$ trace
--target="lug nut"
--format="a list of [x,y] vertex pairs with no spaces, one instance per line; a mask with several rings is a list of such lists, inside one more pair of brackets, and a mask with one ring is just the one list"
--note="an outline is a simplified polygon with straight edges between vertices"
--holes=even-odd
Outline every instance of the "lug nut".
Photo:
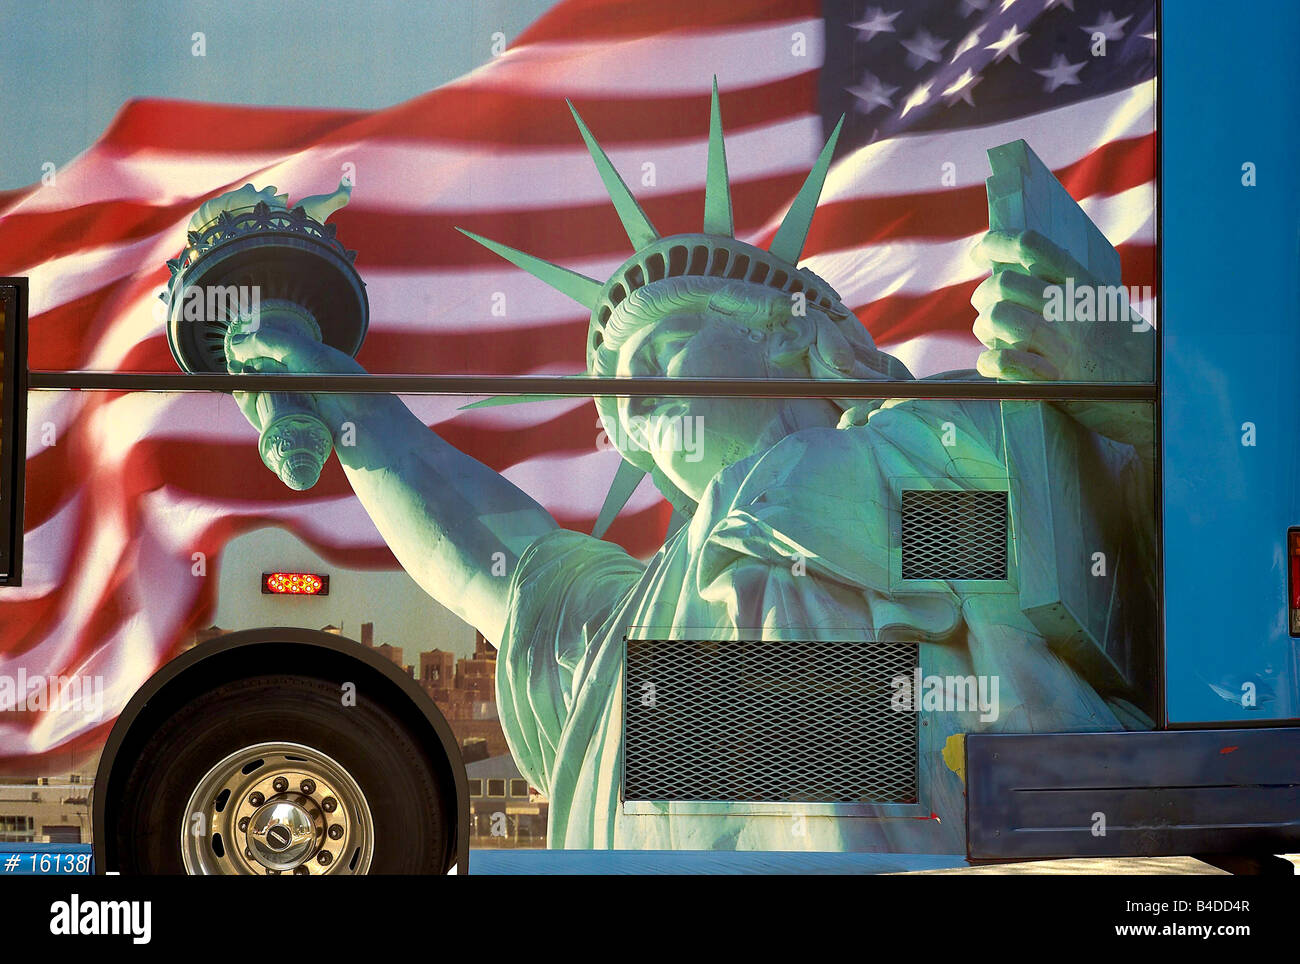
[[320,864],[327,867],[332,861],[332,856],[330,852],[322,850],[317,855],[317,859]]
[[283,777],[276,777],[273,782],[273,789],[278,793],[283,793],[287,791],[288,787],[288,781]]
[[335,840],[342,839],[344,832],[343,828],[341,824],[336,824],[329,827],[328,834],[329,838]]
[[300,788],[303,794],[310,795],[316,791],[316,782],[310,779],[305,779],[300,783]]
[[310,870],[304,865],[300,865],[294,868],[293,873],[295,875],[310,875]]
[[322,809],[327,813],[333,813],[337,808],[337,801],[332,797],[326,797],[321,804]]
[[253,860],[253,854],[250,848],[245,848],[244,852],[246,857]]
[[251,805],[255,807],[263,805],[264,797],[260,792],[255,791],[249,796],[248,800]]
[[250,823],[248,816],[240,819],[238,826],[239,831],[246,833]]
[[279,870],[271,868],[266,869],[266,875],[271,876],[276,875],[280,875],[281,872]]

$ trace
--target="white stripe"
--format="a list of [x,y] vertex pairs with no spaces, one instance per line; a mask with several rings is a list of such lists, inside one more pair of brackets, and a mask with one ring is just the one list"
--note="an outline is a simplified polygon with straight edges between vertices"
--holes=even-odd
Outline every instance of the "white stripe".
[[[582,308],[536,279],[508,265],[501,268],[437,271],[368,270],[366,274],[372,307],[371,336],[473,332],[488,337],[517,330],[519,326],[569,322],[586,314]],[[828,281],[846,303],[854,307],[894,294],[919,294],[970,280],[985,273],[968,255],[979,235],[948,241],[895,241],[820,253],[802,263]],[[1154,184],[1147,184],[1110,196],[1087,197],[1081,204],[1113,244],[1154,243]],[[114,371],[142,339],[162,334],[164,326],[156,320],[156,297],[152,290],[121,309],[118,318],[91,355],[87,369]],[[599,258],[570,262],[565,266],[602,281],[621,263],[621,258]],[[420,369],[430,373],[451,373],[431,357]],[[574,346],[574,358],[580,358],[581,346]]]
[[[197,160],[147,148],[125,154],[95,149],[57,175],[56,185],[38,190],[16,209],[26,213],[63,210],[74,206],[126,200],[160,207],[190,200],[196,211],[199,198],[231,183],[251,181],[260,187],[270,184],[289,194],[291,203],[301,197],[331,191],[346,172],[355,182],[350,209],[409,214],[563,208],[609,201],[577,129],[573,127],[564,147],[509,147],[500,145],[400,143],[400,134],[347,143],[305,147],[290,154],[255,154]],[[652,140],[656,132],[647,130],[644,143],[606,145],[607,154],[640,198],[704,189],[708,131],[700,129],[688,140]],[[733,184],[772,175],[803,173],[822,146],[821,120],[812,113],[737,132],[728,138],[729,171]],[[184,242],[183,228],[192,211],[176,222],[175,248]],[[652,176],[642,165],[654,164]]]
[[[976,262],[971,253],[982,234],[950,241],[899,241],[823,253],[808,258],[802,263],[832,285],[846,304],[856,307],[890,296],[923,294],[984,276],[991,269]],[[1153,185],[1144,185],[1113,196],[1087,198],[1080,204],[1115,247],[1128,243],[1155,244],[1154,194]]]
[[574,97],[607,97],[642,93],[656,95],[708,93],[715,74],[721,90],[758,85],[820,68],[824,59],[824,24],[820,18],[791,20],[781,23],[713,30],[672,31],[615,42],[536,42],[507,50],[495,60],[447,86],[448,91],[463,86]]
[[953,334],[944,332],[924,334],[902,342],[878,345],[881,349],[903,361],[913,375],[919,378],[946,372],[975,368],[977,357],[984,348],[972,333]]
[[[1077,162],[1109,142],[1152,134],[1155,129],[1155,81],[1147,81],[1128,89],[1056,109],[985,127],[901,135],[864,146],[840,159],[830,170],[820,201],[824,204],[832,201],[931,192],[982,184],[989,174],[988,149],[1023,138],[1050,170]],[[948,184],[943,180],[947,172],[952,174]]]
[[81,519],[85,488],[77,490],[46,522],[24,533],[22,570],[23,584],[19,587],[6,587],[3,602],[29,601],[39,599],[61,588],[70,561],[70,555]]
[[138,271],[153,272],[163,267],[167,259],[176,256],[182,243],[169,243],[169,232],[163,232],[139,240],[104,246],[85,252],[80,252],[35,263],[26,271],[30,288],[29,313],[34,322],[40,314],[97,291]]
[[[95,466],[119,468],[138,441],[200,441],[214,445],[227,444],[247,445],[254,451],[258,434],[245,418],[232,396],[222,393],[194,392],[130,392],[102,402],[79,428],[95,440],[94,457]],[[486,430],[518,430],[561,415],[588,403],[582,396],[465,410],[466,406],[489,396],[409,394],[401,397],[404,404],[427,426],[451,421]],[[76,397],[82,393],[60,391],[47,393]],[[310,499],[309,491],[296,498]]]
[[118,149],[96,144],[56,173],[54,183],[35,190],[10,212],[27,214],[63,210],[83,205],[121,200],[130,200],[161,206],[197,197],[225,184],[233,182],[280,160],[285,152],[268,152],[203,156],[143,149],[124,153]]
[[[621,461],[621,456],[615,451],[598,451],[595,444],[597,435],[593,420],[591,453],[583,455],[539,456],[508,468],[501,475],[542,504],[552,513],[560,516],[593,518],[597,515]],[[646,491],[639,486],[623,511],[631,513],[663,501],[656,490]]]

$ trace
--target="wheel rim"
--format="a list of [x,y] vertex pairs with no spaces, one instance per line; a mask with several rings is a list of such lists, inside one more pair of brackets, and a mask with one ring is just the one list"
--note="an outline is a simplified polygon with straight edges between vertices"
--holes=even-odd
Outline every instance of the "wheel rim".
[[359,785],[341,765],[319,750],[296,743],[271,742],[252,745],[231,754],[212,767],[197,784],[184,811],[180,833],[185,872],[195,875],[363,874],[368,871],[373,853],[374,832],[370,810]]

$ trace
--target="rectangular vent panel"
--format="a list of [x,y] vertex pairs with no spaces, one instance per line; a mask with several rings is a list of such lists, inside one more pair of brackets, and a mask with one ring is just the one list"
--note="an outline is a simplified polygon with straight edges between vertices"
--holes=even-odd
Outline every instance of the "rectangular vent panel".
[[913,642],[627,641],[624,786],[625,800],[832,803],[914,803],[917,799],[917,716],[891,707],[895,678],[913,676],[919,653]]
[[960,490],[904,490],[901,494],[901,579],[978,580],[1004,580],[1008,578],[1008,499],[1006,491]]

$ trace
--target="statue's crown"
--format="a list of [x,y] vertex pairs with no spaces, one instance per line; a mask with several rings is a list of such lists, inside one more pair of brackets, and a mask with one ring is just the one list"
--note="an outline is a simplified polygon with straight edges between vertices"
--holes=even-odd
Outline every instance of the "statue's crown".
[[572,104],[568,105],[635,252],[605,283],[457,227],[464,234],[591,310],[587,359],[600,346],[609,317],[633,291],[666,279],[693,277],[725,279],[754,285],[793,295],[802,291],[808,302],[839,316],[845,311],[832,287],[811,271],[797,266],[843,123],[841,117],[766,250],[735,238],[716,77],[712,88],[703,232],[661,237]]

